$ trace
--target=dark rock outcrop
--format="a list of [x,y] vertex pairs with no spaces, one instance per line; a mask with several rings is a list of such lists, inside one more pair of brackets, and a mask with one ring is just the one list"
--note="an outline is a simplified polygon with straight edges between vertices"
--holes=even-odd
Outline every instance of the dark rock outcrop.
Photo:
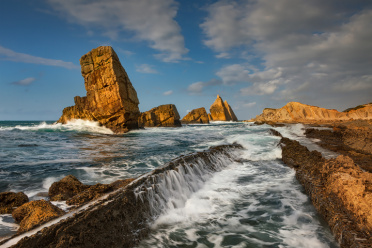
[[81,97],[77,96],[74,98],[75,106],[65,108],[61,117],[58,122],[63,124],[70,120],[79,119],[97,121],[101,124],[117,133],[124,133],[132,129],[138,129],[138,117],[140,113],[138,106],[139,102],[136,91],[132,85],[126,72],[122,66],[117,55],[110,46],[101,46],[89,52],[80,58],[81,71],[85,81],[85,86],[87,93],[87,97]]
[[217,95],[217,97],[214,103],[211,105],[210,110],[210,120],[217,121],[238,121],[238,120],[232,109],[228,103],[227,102],[226,100],[225,103],[219,95]]
[[44,223],[60,216],[64,214],[65,212],[59,208],[55,206],[49,202],[44,200],[39,200],[37,201],[32,201],[25,204],[13,211],[12,215],[14,219],[18,222],[20,222],[20,226],[17,233],[22,233],[27,231]]
[[[204,167],[204,169],[210,172],[219,170],[221,161],[215,157],[223,156],[225,160],[231,160],[235,159],[230,151],[243,148],[237,144],[213,147],[206,151],[202,152],[194,153],[176,158],[162,167],[157,169],[145,176],[137,179],[127,186],[116,191],[109,195],[105,198],[89,206],[83,211],[77,211],[74,216],[63,219],[57,223],[45,228],[33,235],[22,239],[12,247],[39,248],[39,247],[54,248],[71,247],[69,248],[82,247],[124,247],[128,248],[133,247],[143,238],[149,233],[151,220],[154,220],[154,208],[156,205],[150,203],[151,198],[144,196],[153,189],[161,190],[158,184],[163,184],[165,179],[171,170],[175,173],[179,171],[184,171],[190,173],[194,168],[193,164],[198,163],[200,166],[195,173],[200,173],[200,168]],[[190,168],[180,168],[188,166]]]
[[28,202],[29,200],[29,198],[22,192],[15,193],[13,192],[4,192],[0,193],[0,214],[11,214],[15,208],[20,206]]
[[196,123],[204,124],[209,123],[209,118],[207,113],[204,107],[196,109],[195,109],[189,112],[181,121],[181,123],[186,123],[184,124],[193,123],[198,124]]
[[138,120],[138,123],[139,127],[179,127],[181,126],[180,117],[177,109],[175,105],[171,104],[166,104],[168,105],[161,105],[150,110],[142,113],[141,114]]
[[55,201],[62,201],[67,200],[71,198],[89,188],[89,186],[85,185],[82,183],[75,177],[71,175],[69,175],[57,182],[54,182],[49,189],[49,192],[48,192],[50,200]]
[[372,241],[372,174],[361,170],[349,157],[341,155],[335,159],[326,159],[322,157],[321,153],[314,151],[310,152],[306,147],[302,146],[299,142],[291,140],[287,138],[282,138],[281,142],[282,146],[282,156],[283,162],[296,170],[296,179],[302,184],[316,209],[328,223],[336,239],[342,248],[357,247],[371,247]]

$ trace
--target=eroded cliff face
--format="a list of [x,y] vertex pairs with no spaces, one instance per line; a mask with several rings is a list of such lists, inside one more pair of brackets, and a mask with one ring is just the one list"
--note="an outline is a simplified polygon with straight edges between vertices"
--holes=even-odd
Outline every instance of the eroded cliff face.
[[363,107],[351,110],[347,112],[340,112],[336,110],[332,109],[327,109],[308,105],[296,102],[290,102],[283,107],[278,109],[274,109],[268,108],[264,109],[262,114],[257,116],[251,121],[262,122],[274,122],[297,123],[316,123],[338,121],[344,121],[360,119],[364,120],[368,120],[372,119],[372,104],[367,104]]
[[230,105],[229,105],[226,100],[225,103],[219,95],[217,95],[217,98],[210,108],[210,116],[209,120],[218,121],[238,121],[238,120]]
[[195,109],[189,112],[181,121],[183,123],[201,123],[206,124],[204,123],[209,123],[209,118],[207,113],[204,107],[196,109]]
[[87,97],[80,97],[78,96],[74,98],[75,106],[65,108],[61,117],[58,122],[63,124],[72,119],[80,119],[96,121],[117,133],[122,133],[138,128],[138,118],[140,114],[138,106],[139,102],[136,91],[131,83],[127,74],[120,62],[118,57],[112,47],[108,46],[102,46],[92,50],[80,58],[81,72],[85,82],[85,86],[87,93]]
[[138,119],[138,123],[139,127],[179,127],[181,126],[180,117],[177,109],[175,105],[171,104],[166,104],[168,105],[161,105],[150,110],[145,112],[141,113]]

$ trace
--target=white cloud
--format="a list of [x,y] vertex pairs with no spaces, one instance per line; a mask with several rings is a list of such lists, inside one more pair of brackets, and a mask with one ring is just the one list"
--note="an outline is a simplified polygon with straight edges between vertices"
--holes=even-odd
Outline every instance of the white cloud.
[[214,57],[218,58],[222,58],[226,59],[231,58],[230,54],[225,52],[223,52],[218,54]]
[[211,79],[210,81],[204,82],[201,81],[193,83],[189,85],[187,90],[191,93],[194,94],[201,93],[205,87],[214,86],[223,84],[224,83],[220,80],[216,79]]
[[145,64],[141,64],[143,65],[136,66],[136,71],[141,73],[150,74],[156,74],[159,72],[151,67],[154,67],[151,65]]
[[15,85],[25,86],[29,85],[36,80],[36,78],[30,77],[28,78],[27,78],[17,81],[11,83]]
[[[334,106],[343,106],[352,102],[367,101],[372,93],[372,81],[370,70],[372,66],[372,30],[369,26],[372,22],[372,2],[358,0],[340,3],[336,0],[323,1],[319,0],[308,1],[304,0],[279,0],[275,1],[269,0],[246,1],[222,0],[210,5],[207,9],[208,14],[201,27],[205,35],[204,43],[219,55],[223,53],[250,54],[246,61],[259,58],[264,62],[255,70],[248,69],[248,62],[240,64],[240,69],[235,74],[225,71],[227,67],[222,67],[218,74],[222,79],[224,83],[238,81],[244,82],[248,85],[241,90],[242,95],[264,95],[273,94],[280,90],[281,94],[275,96],[301,100],[302,96],[315,100],[326,101]],[[340,91],[349,95],[345,99],[340,97]],[[241,74],[243,68],[248,71]],[[234,67],[239,68],[238,64]]]
[[75,69],[80,68],[79,66],[75,65],[71,62],[67,62],[60,60],[50,59],[34,56],[28,54],[20,53],[13,51],[4,47],[0,46],[0,60],[5,60],[17,62],[28,63],[45,65],[63,67],[69,69]]
[[246,103],[242,105],[244,108],[248,108],[252,107],[256,105],[256,102],[249,102],[251,103]]
[[148,42],[150,47],[160,52],[154,56],[165,62],[175,62],[184,59],[184,55],[188,52],[184,44],[184,38],[181,33],[181,28],[174,19],[177,14],[178,4],[173,0],[89,0],[47,0],[51,6],[68,20],[90,28],[100,28],[104,35],[114,40],[119,39],[123,32],[139,40]]
[[173,90],[170,90],[163,93],[164,96],[168,96],[173,94]]
[[245,82],[249,80],[250,76],[249,77],[250,72],[247,68],[242,65],[238,64],[232,64],[234,65],[229,65],[222,68],[215,74],[220,77],[222,80],[224,84],[231,84],[239,82]]

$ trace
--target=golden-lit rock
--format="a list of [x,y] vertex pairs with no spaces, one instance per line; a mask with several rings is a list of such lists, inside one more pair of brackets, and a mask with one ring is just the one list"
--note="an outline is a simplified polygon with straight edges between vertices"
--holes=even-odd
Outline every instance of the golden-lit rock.
[[166,104],[168,105],[162,105],[154,108],[141,114],[138,120],[138,123],[139,127],[177,127],[181,126],[180,117],[177,109],[175,105],[171,104]]
[[122,133],[138,128],[138,119],[140,112],[138,107],[139,101],[135,90],[131,83],[127,74],[114,50],[109,46],[102,46],[92,50],[80,58],[81,72],[85,82],[85,86],[87,93],[87,97],[80,97],[78,96],[74,98],[75,106],[65,108],[61,117],[58,122],[64,124],[70,120],[75,119],[80,119],[96,121],[117,133]]
[[195,109],[189,112],[181,121],[181,122],[186,124],[187,123],[209,123],[209,118],[207,113],[204,107],[196,109]]
[[225,103],[219,95],[217,95],[217,97],[214,103],[211,105],[210,110],[210,116],[209,120],[218,121],[238,121],[238,120],[231,107],[227,102],[226,100]]
[[361,120],[368,120],[372,119],[372,104],[369,104],[358,106],[358,108],[350,109],[344,112],[340,112],[334,109],[327,109],[309,105],[304,104],[297,102],[288,102],[284,107],[277,109],[268,108],[264,109],[262,114],[257,116],[250,121],[262,122],[266,122],[270,121],[274,122],[295,123],[317,123],[337,121],[344,121],[360,119]]

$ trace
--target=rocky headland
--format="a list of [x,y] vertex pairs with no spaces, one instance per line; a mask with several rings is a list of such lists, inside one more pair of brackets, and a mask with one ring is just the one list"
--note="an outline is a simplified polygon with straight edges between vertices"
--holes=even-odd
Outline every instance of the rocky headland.
[[96,121],[117,133],[125,133],[132,129],[138,129],[138,119],[140,112],[138,107],[139,103],[136,90],[134,88],[125,70],[122,66],[117,55],[110,46],[101,46],[89,52],[81,57],[80,62],[82,75],[84,79],[87,96],[83,97],[75,96],[75,106],[64,108],[63,113],[58,122],[63,124],[72,119],[79,119]]
[[255,122],[262,123],[270,122],[277,123],[305,123],[310,124],[315,123],[319,124],[322,123],[328,123],[344,121],[359,120],[372,120],[372,103],[368,104],[362,105],[340,112],[334,109],[327,109],[309,105],[304,104],[297,102],[290,102],[281,108],[277,109],[269,108],[264,108],[263,113],[250,120]]

